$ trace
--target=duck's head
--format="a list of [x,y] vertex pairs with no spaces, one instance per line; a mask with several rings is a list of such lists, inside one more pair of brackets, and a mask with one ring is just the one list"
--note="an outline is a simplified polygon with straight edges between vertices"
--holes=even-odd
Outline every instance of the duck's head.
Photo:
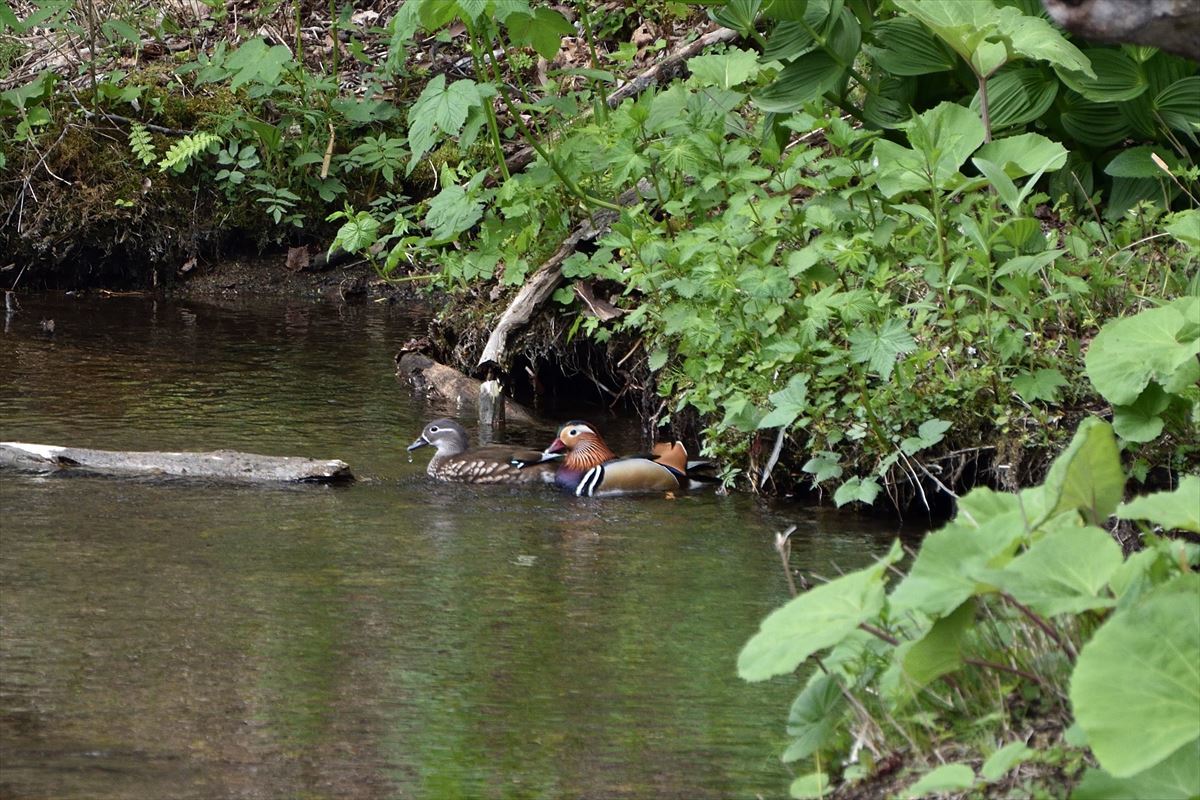
[[546,450],[547,453],[567,453],[566,465],[575,468],[593,466],[615,458],[615,456],[595,429],[587,422],[580,420],[572,420],[561,427],[556,438]]
[[410,452],[429,445],[435,447],[441,456],[454,455],[464,452],[468,446],[468,436],[466,430],[459,424],[453,420],[446,418],[441,418],[427,424],[418,438],[406,448]]

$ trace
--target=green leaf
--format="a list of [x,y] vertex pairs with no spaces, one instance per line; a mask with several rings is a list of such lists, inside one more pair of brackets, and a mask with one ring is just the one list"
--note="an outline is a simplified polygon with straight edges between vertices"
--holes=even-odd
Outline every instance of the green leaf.
[[1138,63],[1118,49],[1091,48],[1083,51],[1095,73],[1094,77],[1061,68],[1057,70],[1059,76],[1066,85],[1086,98],[1098,103],[1111,103],[1132,100],[1146,91],[1149,84]]
[[830,797],[830,786],[827,774],[820,772],[815,772],[796,778],[789,787],[790,796],[799,800],[811,800],[818,798]]
[[1176,81],[1165,88],[1155,97],[1153,105],[1156,112],[1170,128],[1189,134],[1194,138],[1200,118],[1200,76],[1194,75]]
[[902,16],[876,23],[871,30],[872,38],[882,46],[867,50],[884,72],[899,76],[916,76],[949,71],[954,68],[956,62],[953,54],[917,20],[911,17]]
[[1165,760],[1146,770],[1126,778],[1115,778],[1102,770],[1093,768],[1087,769],[1078,785],[1070,796],[1070,800],[1128,800],[1132,798],[1154,798],[1158,800],[1192,800],[1200,795],[1200,740],[1180,748]]
[[1189,209],[1171,215],[1165,218],[1172,221],[1164,225],[1162,229],[1193,250],[1200,250],[1200,209]]
[[887,197],[893,197],[902,192],[946,186],[955,179],[961,179],[959,168],[984,140],[984,129],[979,117],[968,109],[952,103],[944,102],[912,119],[906,126],[913,149],[908,149],[887,140],[875,142],[873,164],[877,171],[877,184]]
[[1155,383],[1150,383],[1132,405],[1113,405],[1113,431],[1126,442],[1150,442],[1161,434],[1165,423],[1161,415],[1167,408],[1170,403],[1170,395]]
[[983,158],[1003,168],[1006,175],[1013,179],[1020,178],[1042,171],[1053,172],[1067,163],[1067,149],[1053,140],[1046,138],[1039,133],[1022,133],[1017,136],[1012,136],[990,142],[977,150],[973,157]]
[[1163,147],[1140,146],[1122,151],[1110,161],[1104,169],[1105,173],[1114,177],[1168,179],[1167,175],[1155,162],[1152,156],[1156,155],[1161,159],[1174,171],[1178,171],[1180,167],[1178,159]]
[[1200,352],[1200,337],[1179,339],[1189,319],[1195,319],[1200,307],[1200,298],[1182,298],[1169,305],[1147,310],[1133,316],[1110,321],[1104,325],[1089,347],[1085,359],[1085,366],[1089,378],[1099,393],[1112,404],[1129,405],[1136,401],[1151,379],[1163,384],[1179,369]]
[[1054,461],[1043,485],[1049,510],[1039,519],[1034,520],[1035,526],[1070,509],[1083,512],[1086,521],[1097,526],[1102,525],[1123,498],[1125,477],[1120,464],[1119,451],[1110,425],[1095,417],[1088,417],[1081,422],[1070,444]]
[[1073,92],[1060,93],[1060,122],[1069,135],[1079,142],[1092,147],[1103,148],[1116,144],[1132,134],[1132,128],[1119,112],[1117,103],[1094,103]]
[[1109,533],[1094,527],[1079,527],[1059,524],[1001,570],[982,573],[978,576],[997,586],[1042,615],[1050,617],[1066,613],[1077,614],[1087,610],[1111,607],[1116,601],[1105,593],[1108,582],[1123,562],[1122,550]]
[[787,733],[795,738],[780,759],[786,763],[806,758],[830,743],[837,733],[848,705],[835,676],[824,673],[815,673],[793,702],[789,711],[787,723]]
[[970,788],[973,784],[975,779],[975,774],[970,766],[960,763],[952,763],[943,765],[927,773],[905,791],[904,797],[919,800],[935,794],[959,791]]
[[482,217],[483,207],[481,203],[470,198],[462,186],[452,184],[444,187],[440,193],[429,201],[428,213],[422,223],[431,230],[430,237],[436,242],[447,242],[453,240],[457,235],[473,226]]
[[1177,489],[1170,492],[1159,492],[1138,497],[1118,507],[1116,514],[1119,519],[1136,520],[1144,520],[1168,530],[1182,530],[1200,534],[1200,475],[1186,475],[1181,478]]
[[1077,718],[1101,767],[1115,778],[1127,778],[1149,769],[1200,737],[1200,663],[1195,654],[1200,651],[1200,574],[1185,574],[1145,595],[1139,603],[1114,615],[1105,622],[1081,651],[1070,683],[1070,698]]
[[896,649],[894,657],[897,668],[898,692],[896,701],[911,699],[921,689],[943,675],[957,670],[962,664],[962,645],[965,634],[972,628],[975,618],[975,601],[969,599],[947,616],[936,620],[920,639],[904,643]]
[[837,507],[841,507],[851,502],[861,502],[867,505],[872,504],[881,490],[879,483],[871,478],[852,477],[840,485],[834,494],[834,502]]
[[1037,754],[1022,741],[1014,741],[1004,746],[991,755],[984,763],[980,770],[980,777],[987,782],[994,782],[1000,779],[1020,763]]
[[890,376],[898,356],[913,352],[916,348],[916,344],[903,321],[889,318],[878,330],[857,329],[848,336],[851,361],[855,363],[868,363],[869,367],[882,378],[886,379]]
[[762,111],[778,113],[789,113],[833,90],[838,86],[846,70],[825,51],[814,51],[801,56],[786,66],[774,82],[752,95],[754,102]]
[[1013,388],[1026,403],[1043,402],[1049,404],[1059,404],[1059,390],[1070,384],[1059,370],[1051,368],[1044,368],[1031,373],[1024,373],[1013,378],[1012,383]]
[[512,43],[518,46],[530,46],[547,60],[554,58],[561,46],[562,36],[575,35],[575,29],[560,12],[540,5],[532,13],[521,11],[507,15],[505,25]]
[[1025,526],[1020,509],[990,515],[980,514],[977,506],[971,515],[981,524],[973,525],[965,522],[962,514],[953,522],[925,538],[908,574],[889,595],[889,608],[893,618],[908,611],[917,611],[933,617],[944,617],[957,608],[981,588],[974,574],[1006,564],[1025,534]]
[[860,624],[874,617],[882,607],[884,596],[883,577],[888,566],[901,558],[902,553],[899,542],[895,542],[887,555],[871,566],[845,575],[801,594],[766,617],[761,624],[760,629],[745,645],[738,657],[738,674],[746,681],[761,681],[773,676],[790,673],[812,654],[836,644],[858,628]]
[[702,85],[716,86],[725,89],[732,88],[755,78],[761,69],[757,53],[733,47],[721,54],[698,56],[687,60],[688,68],[696,82]]
[[[1052,72],[1037,66],[1005,67],[987,82],[989,105],[989,121],[993,131],[1024,125],[1040,118],[1051,106],[1057,96],[1059,85]],[[981,113],[982,104],[980,95],[977,91],[970,103],[970,108],[977,113]]]
[[432,148],[437,138],[437,130],[448,136],[457,135],[464,125],[471,107],[482,103],[478,85],[472,80],[459,80],[447,87],[444,75],[437,75],[426,85],[421,94],[408,111],[409,131],[409,144],[412,149],[409,165],[409,173],[423,155]]
[[656,348],[649,353],[648,360],[648,366],[651,371],[655,372],[662,368],[666,363],[669,355],[667,350]]
[[919,451],[933,446],[942,441],[946,432],[951,426],[950,422],[938,419],[933,419],[922,423],[918,430],[918,436],[905,438],[900,445],[902,451],[907,455],[912,455]]
[[839,463],[839,458],[836,453],[822,452],[812,457],[803,465],[802,470],[812,475],[814,483],[820,483],[824,481],[841,477],[843,470]]
[[284,45],[268,46],[262,38],[254,38],[244,43],[226,59],[225,66],[233,75],[229,87],[234,90],[251,81],[268,86],[276,86],[283,67],[293,62],[290,50]]
[[777,427],[788,427],[802,414],[807,407],[807,387],[809,376],[805,374],[791,376],[785,388],[770,395],[773,408],[758,424],[758,429]]

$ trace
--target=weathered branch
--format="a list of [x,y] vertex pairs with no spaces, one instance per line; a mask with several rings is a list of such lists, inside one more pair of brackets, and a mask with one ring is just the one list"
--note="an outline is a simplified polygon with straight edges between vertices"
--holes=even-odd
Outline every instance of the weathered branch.
[[14,442],[0,442],[0,467],[42,473],[68,469],[105,475],[126,476],[167,476],[250,482],[305,482],[328,483],[355,480],[348,465],[340,460],[320,461],[302,458],[266,456],[227,450],[207,452],[147,452],[109,451]]

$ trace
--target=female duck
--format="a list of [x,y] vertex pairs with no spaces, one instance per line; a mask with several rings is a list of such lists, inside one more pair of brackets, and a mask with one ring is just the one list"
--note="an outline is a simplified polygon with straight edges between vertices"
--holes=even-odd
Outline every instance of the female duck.
[[[410,452],[428,446],[436,447],[436,452],[429,462],[426,473],[435,479],[476,484],[514,484],[553,483],[557,462],[541,460],[544,455],[533,451],[524,451],[501,445],[492,445],[469,449],[467,431],[453,419],[441,418],[427,424],[418,438],[406,449]],[[518,468],[517,463],[530,464],[525,468]]]

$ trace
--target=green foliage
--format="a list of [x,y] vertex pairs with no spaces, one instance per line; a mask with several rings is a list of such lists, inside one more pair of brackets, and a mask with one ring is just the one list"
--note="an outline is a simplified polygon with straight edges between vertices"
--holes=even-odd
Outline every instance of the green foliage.
[[203,131],[187,135],[174,142],[160,161],[158,167],[160,172],[164,172],[170,169],[178,173],[184,172],[197,157],[207,152],[212,147],[220,143],[221,138],[214,133]]
[[148,130],[141,124],[133,123],[130,129],[129,138],[131,150],[144,166],[150,166],[157,158],[157,153]]
[[[786,761],[810,761],[814,765],[844,763],[847,747],[886,753],[893,732],[903,738],[913,760],[929,743],[929,731],[941,731],[960,746],[971,745],[955,732],[957,720],[976,720],[982,708],[1005,708],[1004,697],[1014,692],[1033,693],[1056,714],[1074,717],[1100,769],[1089,769],[1073,797],[1163,796],[1190,797],[1200,791],[1200,773],[1192,763],[1200,736],[1200,576],[1191,571],[1200,561],[1200,548],[1146,536],[1146,549],[1126,559],[1111,535],[1087,522],[1106,522],[1124,491],[1118,453],[1108,423],[1086,419],[1042,486],[1011,495],[979,489],[962,499],[956,519],[926,538],[903,579],[887,592],[888,567],[899,558],[898,544],[876,565],[838,578],[803,593],[766,618],[738,656],[739,675],[749,682],[789,674],[811,660],[817,667],[789,710]],[[921,762],[911,763],[917,775],[903,797],[964,790],[1000,779],[1021,761],[1051,762],[1084,745],[1077,740],[1046,749],[1014,741],[990,754],[978,774],[966,763],[943,764],[922,774]],[[1149,519],[1183,527],[1194,525],[1200,478],[1188,478],[1176,492],[1149,496],[1122,506],[1121,517]],[[1009,724],[1000,713],[978,724],[999,732]],[[792,796],[807,796],[808,783],[799,784]],[[934,688],[940,680],[953,690],[944,695]]]

